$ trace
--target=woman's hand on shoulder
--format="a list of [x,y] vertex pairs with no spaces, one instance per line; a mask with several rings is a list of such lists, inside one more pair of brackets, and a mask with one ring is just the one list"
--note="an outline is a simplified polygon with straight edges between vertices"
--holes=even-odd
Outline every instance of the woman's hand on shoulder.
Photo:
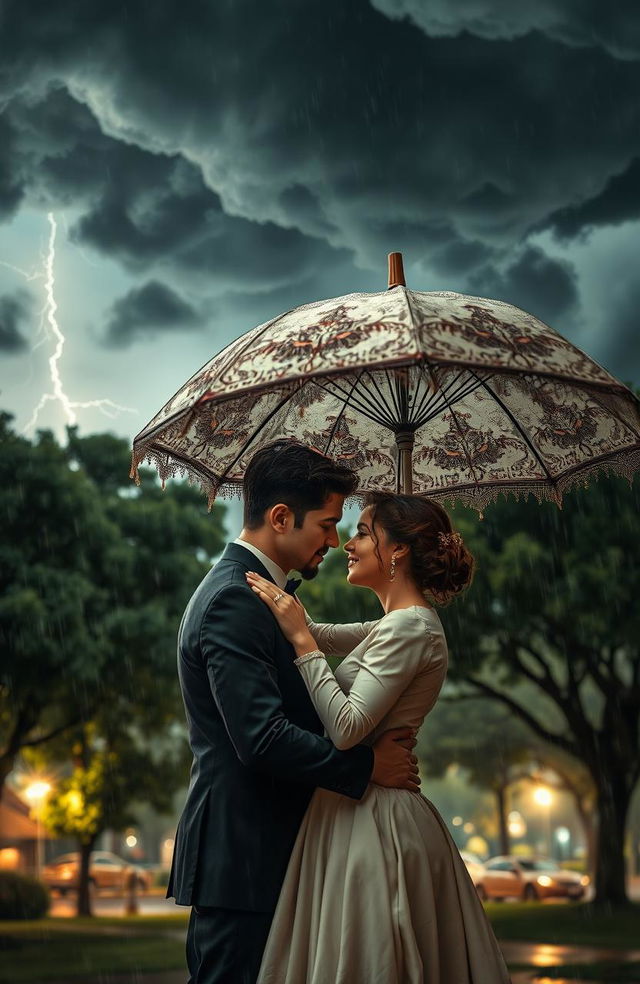
[[275,584],[256,573],[250,571],[246,573],[247,582],[251,588],[272,612],[278,622],[283,633],[296,650],[296,657],[316,649],[316,645],[307,625],[305,609],[295,596],[287,594]]

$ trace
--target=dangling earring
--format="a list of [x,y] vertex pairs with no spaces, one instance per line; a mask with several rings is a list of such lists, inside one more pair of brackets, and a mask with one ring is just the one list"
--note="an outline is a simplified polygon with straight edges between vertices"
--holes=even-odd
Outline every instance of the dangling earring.
[[392,555],[390,570],[390,581],[394,581],[395,577],[396,563],[396,557]]

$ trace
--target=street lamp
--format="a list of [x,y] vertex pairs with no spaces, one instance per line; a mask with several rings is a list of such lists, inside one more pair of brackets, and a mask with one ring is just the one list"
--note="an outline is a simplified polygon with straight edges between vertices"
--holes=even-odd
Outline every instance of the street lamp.
[[46,780],[36,780],[26,787],[23,793],[32,806],[36,821],[36,872],[37,878],[40,878],[43,864],[43,843],[41,827],[40,813],[42,802],[51,791],[51,786]]
[[551,857],[553,853],[552,835],[551,828],[551,807],[553,799],[553,795],[550,789],[544,786],[540,786],[535,789],[533,796],[536,802],[545,809],[546,825],[546,837],[548,849],[548,856]]

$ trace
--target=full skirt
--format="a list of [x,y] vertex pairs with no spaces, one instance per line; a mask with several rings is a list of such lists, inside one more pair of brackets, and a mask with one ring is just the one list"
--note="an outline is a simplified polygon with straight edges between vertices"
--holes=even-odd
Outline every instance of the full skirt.
[[508,984],[510,978],[491,928],[460,854],[435,807],[420,794],[371,785],[360,802],[322,789],[316,790],[302,823],[288,867],[261,966],[258,984]]

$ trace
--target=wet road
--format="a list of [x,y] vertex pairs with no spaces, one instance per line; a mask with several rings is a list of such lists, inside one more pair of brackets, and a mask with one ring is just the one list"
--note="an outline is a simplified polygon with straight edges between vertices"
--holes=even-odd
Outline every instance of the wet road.
[[[183,912],[188,915],[189,907],[177,907],[174,902],[165,899],[161,896],[141,894],[137,898],[140,915],[165,915]],[[93,914],[97,916],[110,916],[117,917],[125,915],[126,899],[121,895],[99,894],[92,899]],[[76,915],[75,896],[70,895],[63,897],[52,897],[50,915],[58,917],[67,917]]]

